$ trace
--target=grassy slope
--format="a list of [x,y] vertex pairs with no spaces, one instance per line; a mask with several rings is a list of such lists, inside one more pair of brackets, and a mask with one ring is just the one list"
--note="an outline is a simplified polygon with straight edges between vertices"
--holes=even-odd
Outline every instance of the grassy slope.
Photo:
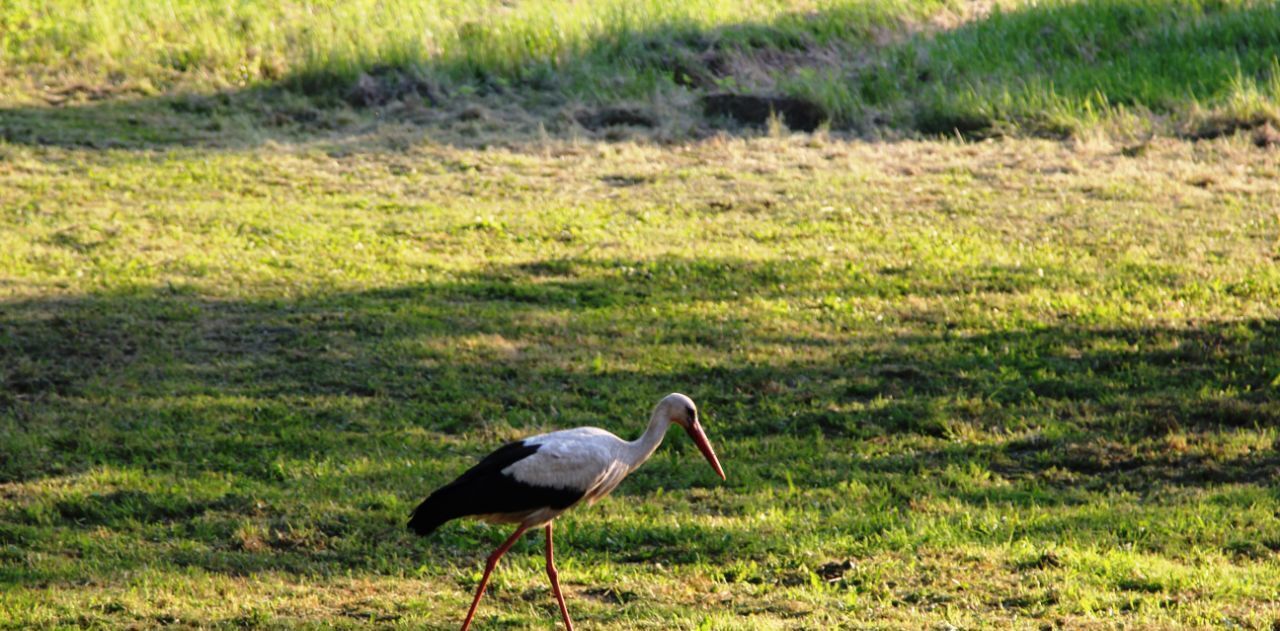
[[[1087,0],[1083,2],[846,0],[835,2],[625,2],[559,3],[375,2],[367,1],[302,6],[294,3],[106,2],[13,2],[0,15],[0,82],[8,96],[0,105],[34,106],[124,95],[144,100],[170,91],[253,91],[279,84],[328,107],[366,70],[391,68],[431,87],[428,92],[452,104],[483,93],[502,101],[516,100],[555,131],[560,122],[554,114],[578,104],[640,103],[670,118],[687,109],[690,97],[717,91],[792,94],[812,99],[831,113],[833,127],[869,134],[1035,134],[1061,136],[1099,129],[1131,137],[1154,133],[1212,135],[1279,120],[1280,13],[1273,3],[1254,0]],[[21,139],[32,122],[0,115],[5,136]],[[103,106],[79,112],[81,121],[111,110]]]
[[[2,372],[0,619],[10,624],[288,624],[454,624],[478,576],[478,559],[503,533],[475,524],[450,525],[435,541],[414,541],[400,526],[417,497],[502,440],[540,429],[592,423],[632,435],[657,395],[683,389],[701,403],[731,479],[718,485],[687,442],[677,436],[613,498],[563,520],[561,570],[579,620],[591,627],[825,627],[838,622],[913,628],[946,620],[961,626],[1240,623],[1262,629],[1280,614],[1275,442],[1280,348],[1274,162],[1245,143],[1155,144],[1139,157],[1045,143],[861,145],[802,138],[711,141],[674,150],[634,144],[549,145],[544,152],[475,151],[423,143],[399,150],[304,147],[238,151],[5,148],[0,187],[0,365]],[[532,541],[511,555],[481,613],[484,624],[533,625],[555,618]]]
[[[410,538],[400,526],[415,500],[500,441],[543,429],[593,422],[630,436],[661,393],[684,390],[700,402],[731,479],[721,486],[679,435],[612,497],[561,522],[562,571],[575,617],[587,628],[814,628],[840,624],[888,627],[1211,626],[1266,628],[1280,616],[1276,475],[1280,364],[1277,163],[1242,138],[1113,146],[1107,140],[860,143],[819,136],[683,139],[705,123],[683,119],[653,131],[582,132],[558,111],[624,101],[671,114],[708,86],[675,88],[666,61],[691,55],[720,68],[720,87],[816,93],[851,126],[1050,129],[1165,124],[1171,131],[1227,128],[1273,110],[1275,10],[1258,3],[1149,2],[1007,3],[1003,14],[983,18],[967,3],[628,3],[630,12],[577,4],[550,29],[550,5],[350,4],[350,9],[269,8],[188,3],[8,3],[0,17],[4,90],[0,95],[0,359],[0,626],[453,626],[479,576],[478,562],[504,532],[473,523],[449,526],[430,542]],[[480,615],[486,627],[546,625],[557,617],[532,538],[506,560]],[[430,108],[404,98],[360,111],[339,98],[360,70],[389,61],[445,97]],[[805,71],[834,50],[843,80]]]

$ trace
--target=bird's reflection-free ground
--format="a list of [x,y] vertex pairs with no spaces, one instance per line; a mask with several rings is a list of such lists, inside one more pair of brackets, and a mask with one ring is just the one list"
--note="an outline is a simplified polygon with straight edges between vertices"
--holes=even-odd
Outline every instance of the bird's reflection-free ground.
[[[152,151],[0,146],[0,381],[0,619],[9,625],[454,626],[502,529],[457,523],[425,543],[402,528],[412,504],[504,439],[590,423],[633,438],[655,397],[679,389],[694,397],[729,478],[721,484],[686,440],[672,440],[604,502],[557,522],[559,576],[583,628],[1041,626],[1269,624],[1277,615],[1276,375],[1280,374],[1274,159],[1245,140],[1157,141],[1136,157],[1113,145],[1038,141],[857,143],[814,136],[719,138],[681,145],[560,143],[538,151],[470,150],[420,140],[346,153],[324,146]],[[536,536],[506,556],[476,622],[485,629],[543,624],[557,618]]]

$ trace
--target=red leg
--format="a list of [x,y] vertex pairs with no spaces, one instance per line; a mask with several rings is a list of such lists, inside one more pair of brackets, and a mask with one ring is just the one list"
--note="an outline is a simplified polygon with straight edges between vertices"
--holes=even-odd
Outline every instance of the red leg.
[[510,548],[521,535],[527,530],[527,526],[521,525],[506,541],[489,556],[484,574],[463,624],[460,630],[467,631],[471,623],[492,572],[499,560]]
[[549,521],[545,528],[546,538],[546,569],[566,627],[567,631],[573,631],[573,626],[558,581],[558,574],[554,565],[553,554],[552,523]]

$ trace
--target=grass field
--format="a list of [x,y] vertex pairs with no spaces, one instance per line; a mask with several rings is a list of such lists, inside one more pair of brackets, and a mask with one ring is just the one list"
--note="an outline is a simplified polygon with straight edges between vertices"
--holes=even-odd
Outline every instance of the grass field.
[[[490,551],[508,530],[462,521],[420,540],[403,529],[409,511],[426,493],[508,438],[590,423],[633,438],[662,394],[682,390],[697,401],[729,479],[722,484],[679,432],[610,498],[557,522],[558,564],[573,616],[583,629],[1277,628],[1280,605],[1280,166],[1267,135],[1274,106],[1276,8],[1252,2],[822,3],[579,3],[553,19],[550,4],[433,5],[400,14],[398,2],[318,9],[186,3],[22,3],[0,8],[4,93],[0,100],[0,628],[455,627]],[[972,80],[889,90],[875,121],[836,105],[853,83],[830,82],[831,127],[807,135],[714,122],[680,109],[712,89],[810,94],[825,81],[782,63],[773,79],[731,55],[715,87],[679,84],[653,73],[663,59],[630,56],[647,31],[678,54],[707,52],[684,32],[753,48],[752,60],[838,51],[836,63],[944,64]],[[476,628],[551,628],[559,616],[542,570],[541,539],[530,535],[502,562]],[[1098,59],[1137,31],[1127,67],[1024,54],[975,60],[972,47],[1018,39],[1064,16]],[[978,135],[922,127],[931,97],[943,108],[986,107],[1004,75],[1028,78]],[[576,113],[635,106],[660,123],[584,129]],[[1132,94],[1090,119],[1086,84]],[[1036,100],[1035,75],[1052,81],[1062,109]],[[363,73],[387,99],[352,103]],[[1044,112],[1070,124],[1047,134]],[[125,27],[130,11],[149,28]]]
[[[707,0],[630,0],[490,2],[385,0],[309,3],[146,1],[11,0],[0,13],[0,103],[13,105],[0,118],[0,139],[74,142],[121,142],[145,126],[147,142],[166,137],[156,120],[194,109],[216,133],[248,117],[270,127],[343,127],[348,121],[325,113],[345,98],[361,106],[429,102],[433,111],[461,103],[517,104],[553,133],[574,127],[572,113],[581,106],[626,104],[650,110],[650,124],[683,138],[701,121],[687,115],[697,98],[713,93],[792,95],[815,103],[832,128],[873,137],[928,135],[1069,137],[1099,131],[1125,139],[1164,135],[1204,138],[1280,123],[1280,8],[1264,0],[751,0],[732,4]],[[396,107],[382,113],[392,118],[432,118],[414,108]],[[194,103],[173,94],[212,91],[219,99]],[[46,104],[68,105],[49,123]],[[506,129],[524,116],[499,116]]]

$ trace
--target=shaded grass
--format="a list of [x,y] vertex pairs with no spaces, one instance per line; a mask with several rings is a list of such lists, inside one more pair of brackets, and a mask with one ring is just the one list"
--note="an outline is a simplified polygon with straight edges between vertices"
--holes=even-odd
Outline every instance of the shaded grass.
[[[0,20],[11,26],[4,42],[4,81],[9,87],[0,129],[10,142],[107,142],[95,136],[105,123],[135,142],[177,142],[197,137],[279,138],[281,131],[346,129],[368,116],[348,111],[374,108],[378,117],[456,129],[459,122],[498,118],[498,128],[518,123],[528,135],[584,133],[572,114],[583,107],[640,106],[661,128],[660,139],[695,137],[726,121],[701,116],[694,100],[712,93],[784,94],[808,99],[824,112],[833,128],[870,136],[953,135],[984,137],[1007,134],[1063,137],[1096,132],[1137,139],[1154,133],[1206,138],[1277,124],[1280,15],[1272,3],[1240,0],[1207,3],[1187,0],[1008,2],[857,0],[801,8],[785,3],[544,3],[342,3],[329,5],[172,3],[12,4]],[[178,93],[219,92],[222,100],[163,98]],[[47,104],[83,106],[50,111]],[[260,92],[283,87],[290,95]]]
[[520,82],[557,81],[546,74],[567,71],[583,89],[600,89],[607,81],[598,72],[611,68],[623,74],[612,82],[621,87],[653,80],[662,47],[694,46],[713,32],[715,39],[735,48],[799,48],[815,34],[824,42],[866,37],[876,29],[897,27],[904,20],[921,18],[959,3],[936,1],[921,3],[882,1],[833,4],[834,19],[796,13],[787,3],[762,2],[733,3],[603,2],[566,6],[537,2],[512,5],[496,2],[273,4],[248,2],[232,7],[190,2],[167,3],[15,4],[7,12],[6,62],[49,72],[64,70],[132,74],[170,82],[190,72],[196,81],[229,86],[296,76],[304,83],[326,76],[349,79],[377,64],[396,66],[430,65],[451,79]]
[[[1271,625],[1276,611],[1276,375],[1280,375],[1275,164],[1238,138],[1202,143],[1155,141],[1135,157],[1103,143],[841,143],[819,136],[714,140],[665,149],[646,143],[546,143],[540,151],[468,150],[402,136],[347,150],[342,143],[233,149],[110,150],[6,145],[0,175],[0,569],[0,624],[11,626],[452,626],[479,578],[478,561],[505,533],[476,523],[454,523],[424,542],[403,530],[406,514],[419,498],[499,442],[541,430],[592,423],[631,437],[658,396],[677,389],[697,399],[730,478],[715,484],[690,444],[675,436],[611,498],[562,520],[560,572],[580,623],[601,628],[1028,627]],[[507,558],[479,615],[486,626],[530,626],[556,619],[533,538]]]

